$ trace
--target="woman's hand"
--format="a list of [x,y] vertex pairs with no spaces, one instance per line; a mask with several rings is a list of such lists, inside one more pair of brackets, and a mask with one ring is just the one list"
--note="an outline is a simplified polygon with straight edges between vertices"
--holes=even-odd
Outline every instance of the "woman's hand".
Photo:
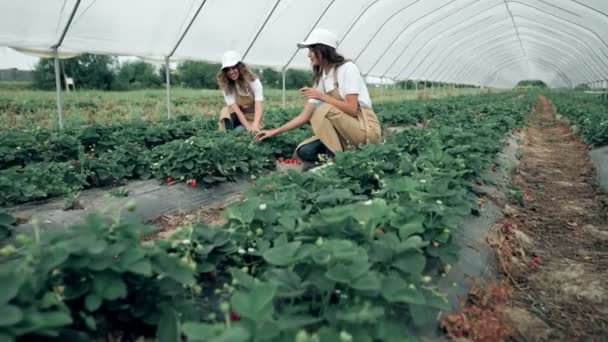
[[309,99],[314,99],[323,101],[323,99],[325,95],[324,93],[315,88],[305,87],[304,87],[300,89],[301,94],[302,94]]
[[253,122],[251,126],[250,127],[249,132],[256,134],[261,131],[261,126],[259,122]]
[[278,134],[276,130],[261,130],[255,135],[254,140],[258,141],[262,141]]

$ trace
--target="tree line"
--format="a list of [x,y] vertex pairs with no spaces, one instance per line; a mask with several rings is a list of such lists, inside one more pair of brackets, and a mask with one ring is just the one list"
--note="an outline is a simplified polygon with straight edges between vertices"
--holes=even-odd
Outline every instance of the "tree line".
[[[117,57],[90,54],[86,54],[77,57],[60,61],[61,84],[65,89],[64,74],[74,79],[77,89],[114,90],[118,91],[157,88],[163,87],[166,82],[165,65],[157,68],[152,64],[142,61],[130,61],[123,63],[119,63]],[[176,69],[170,71],[170,81],[172,86],[205,89],[217,89],[216,75],[220,68],[220,64],[203,62],[185,61],[179,63]],[[53,59],[40,59],[34,70],[33,88],[47,90],[55,89],[55,71]],[[312,77],[310,71],[296,70],[289,69],[286,74],[286,89],[297,89],[306,85],[310,85]],[[281,73],[270,68],[253,68],[266,86],[272,88],[282,88],[282,77]]]

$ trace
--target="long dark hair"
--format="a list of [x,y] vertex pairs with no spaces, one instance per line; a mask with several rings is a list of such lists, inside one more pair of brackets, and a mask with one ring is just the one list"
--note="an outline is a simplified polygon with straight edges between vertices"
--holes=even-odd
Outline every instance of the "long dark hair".
[[331,67],[337,67],[343,64],[348,61],[346,58],[338,53],[335,48],[322,44],[317,44],[309,46],[310,50],[314,53],[317,59],[320,63],[319,65],[313,66],[313,84],[314,86],[318,85],[323,73],[323,69],[321,63],[327,63]]
[[249,82],[252,82],[259,77],[249,69],[246,64],[242,62],[238,62],[237,66],[240,72],[239,77],[235,82],[226,75],[227,69],[221,69],[217,75],[217,80],[219,88],[228,94],[236,94],[236,90],[237,86],[244,90],[249,89]]

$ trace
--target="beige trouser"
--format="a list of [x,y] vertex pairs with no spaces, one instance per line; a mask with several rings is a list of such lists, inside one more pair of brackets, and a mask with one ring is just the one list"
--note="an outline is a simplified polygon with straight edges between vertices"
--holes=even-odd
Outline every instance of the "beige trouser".
[[310,120],[311,125],[315,135],[299,144],[296,150],[296,153],[299,147],[319,139],[326,147],[334,153],[352,149],[360,145],[368,143],[375,143],[379,141],[381,137],[379,121],[371,108],[361,108],[361,112],[357,118],[347,114],[335,107],[329,104],[323,104],[314,111]]

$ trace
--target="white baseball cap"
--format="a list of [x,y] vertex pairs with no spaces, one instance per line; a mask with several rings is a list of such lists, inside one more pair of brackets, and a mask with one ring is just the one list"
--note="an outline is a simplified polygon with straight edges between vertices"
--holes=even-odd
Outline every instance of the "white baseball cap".
[[222,69],[234,66],[240,62],[241,62],[242,57],[238,52],[234,51],[229,51],[225,52],[222,58]]
[[306,48],[312,45],[321,44],[329,46],[337,49],[338,44],[338,40],[336,35],[330,31],[325,29],[319,28],[315,28],[310,34],[306,40],[297,44],[298,48]]

